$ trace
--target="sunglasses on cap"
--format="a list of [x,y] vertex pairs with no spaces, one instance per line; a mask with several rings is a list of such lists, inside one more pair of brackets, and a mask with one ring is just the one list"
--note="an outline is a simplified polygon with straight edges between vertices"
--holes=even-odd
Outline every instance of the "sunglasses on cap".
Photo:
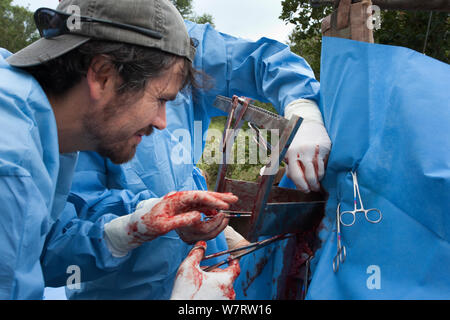
[[79,19],[80,22],[97,23],[108,25],[122,29],[136,32],[153,38],[161,39],[163,35],[159,32],[153,30],[132,25],[115,22],[106,20],[66,13],[47,8],[39,8],[34,14],[34,19],[40,34],[40,36],[47,39],[62,35],[72,33],[68,26],[68,22],[69,18],[73,19],[74,18]]

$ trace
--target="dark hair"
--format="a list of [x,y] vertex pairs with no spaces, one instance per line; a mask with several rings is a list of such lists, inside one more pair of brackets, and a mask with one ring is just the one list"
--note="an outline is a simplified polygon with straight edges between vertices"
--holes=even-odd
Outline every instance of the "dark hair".
[[[63,94],[77,84],[81,79],[87,75],[88,70],[93,58],[98,55],[104,55],[110,58],[111,62],[122,79],[122,83],[117,89],[118,93],[121,94],[132,92],[133,93],[144,89],[149,79],[159,76],[164,71],[172,66],[178,56],[155,49],[130,44],[98,40],[91,40],[75,49],[59,57],[37,66],[25,69],[34,76],[47,94],[58,96]],[[191,62],[184,57],[186,76],[183,84],[183,88],[189,87],[200,88],[198,75],[202,73],[194,69]]]

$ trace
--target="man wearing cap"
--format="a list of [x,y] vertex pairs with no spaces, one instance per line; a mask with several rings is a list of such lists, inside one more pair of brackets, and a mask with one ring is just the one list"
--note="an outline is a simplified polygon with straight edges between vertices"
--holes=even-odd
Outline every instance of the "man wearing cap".
[[[46,237],[66,204],[78,150],[93,150],[117,164],[131,160],[143,136],[150,135],[154,128],[163,130],[166,125],[165,103],[174,99],[180,90],[193,82],[195,71],[192,67],[194,51],[181,16],[167,0],[110,0],[76,1],[61,1],[57,12],[49,9],[38,10],[35,15],[37,26],[43,38],[13,55],[4,49],[0,50],[0,152],[0,200],[2,207],[0,218],[0,299],[42,299],[44,282],[40,259]],[[182,227],[198,234],[209,234],[220,225],[222,229],[227,222],[216,210],[226,208],[238,199],[230,194],[190,191],[166,195],[156,204],[144,206],[117,225],[109,238],[100,233],[98,245],[116,252],[123,250],[120,245],[126,243],[127,249],[135,248],[172,230]],[[225,287],[231,285],[239,266],[234,266],[229,274],[220,280]],[[114,268],[123,261],[112,256],[107,267]],[[180,282],[187,283],[182,275],[196,266],[191,264],[180,272]],[[201,222],[201,211],[212,215],[208,223]],[[207,288],[206,292],[216,292],[218,283]],[[77,9],[81,15],[63,14]],[[206,246],[200,243],[198,247],[201,254]],[[192,286],[192,290],[198,292],[205,289]]]
[[[304,59],[290,52],[289,47],[274,40],[263,38],[257,41],[249,41],[218,32],[208,24],[201,25],[185,21],[188,32],[197,44],[194,66],[212,78],[210,88],[198,90],[194,88],[181,92],[175,101],[167,103],[167,128],[155,131],[151,136],[145,137],[137,149],[136,156],[128,163],[119,166],[95,152],[81,152],[68,204],[49,238],[43,258],[46,279],[49,286],[61,286],[68,277],[64,267],[78,261],[82,271],[102,275],[100,279],[84,282],[80,288],[67,287],[68,297],[72,299],[168,299],[171,295],[172,286],[178,267],[192,247],[180,239],[180,232],[172,231],[128,253],[125,245],[119,254],[126,255],[127,261],[113,269],[107,264],[109,253],[99,250],[96,245],[99,232],[113,230],[116,223],[121,222],[116,217],[131,213],[147,202],[152,202],[173,190],[207,190],[205,181],[196,165],[201,158],[207,130],[212,117],[225,115],[212,106],[217,95],[229,96],[238,95],[272,103],[279,113],[289,117],[295,113],[304,119],[295,140],[294,147],[289,149],[288,174],[303,192],[318,191],[320,180],[324,173],[324,163],[331,146],[317,104],[319,97],[319,84],[309,66]],[[238,245],[243,238],[228,228],[216,238],[208,242],[207,255]],[[69,243],[76,243],[70,255],[61,250]],[[216,261],[208,260],[204,264],[213,265],[220,258]],[[182,148],[182,157],[177,158]]]

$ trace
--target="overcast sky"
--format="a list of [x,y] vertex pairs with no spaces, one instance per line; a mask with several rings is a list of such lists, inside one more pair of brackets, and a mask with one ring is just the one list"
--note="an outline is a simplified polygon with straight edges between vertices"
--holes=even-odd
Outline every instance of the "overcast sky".
[[[281,13],[281,0],[193,0],[194,8],[194,12],[201,16],[204,13],[212,14],[217,30],[229,34],[253,40],[256,40],[263,36],[275,39],[285,43],[288,39],[288,36],[294,25],[287,25],[278,18]],[[56,8],[58,4],[59,0],[14,0],[13,3],[24,6],[28,6],[33,11],[40,7]]]

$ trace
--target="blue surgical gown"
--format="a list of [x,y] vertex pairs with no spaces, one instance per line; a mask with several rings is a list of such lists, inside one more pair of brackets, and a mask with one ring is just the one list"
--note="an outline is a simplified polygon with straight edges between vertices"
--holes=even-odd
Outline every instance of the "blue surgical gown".
[[40,257],[47,234],[63,209],[70,189],[70,184],[76,161],[77,154],[59,155],[59,149],[56,123],[53,111],[45,94],[36,80],[24,71],[10,66],[5,60],[12,53],[0,48],[0,127],[3,131],[0,135],[0,202],[2,206],[0,217],[0,299],[43,299],[44,279],[40,261]]
[[[118,166],[92,152],[86,152],[80,154],[69,201],[65,211],[49,239],[44,261],[47,285],[52,286],[64,285],[67,277],[65,271],[68,265],[78,264],[82,272],[82,285],[80,290],[67,290],[69,297],[75,299],[169,299],[176,271],[191,247],[182,242],[177,234],[173,231],[135,249],[120,261],[112,257],[104,247],[102,237],[104,224],[120,215],[133,212],[138,202],[153,197],[160,197],[172,191],[206,189],[205,181],[195,164],[200,160],[205,141],[205,135],[212,117],[224,115],[221,111],[211,107],[217,95],[230,96],[234,95],[251,97],[260,101],[272,103],[279,113],[283,114],[285,106],[294,100],[302,98],[318,101],[319,86],[310,67],[304,59],[290,52],[289,46],[267,38],[254,42],[233,37],[216,31],[208,24],[202,25],[186,22],[190,36],[198,41],[194,67],[213,77],[213,88],[208,91],[200,90],[194,97],[191,91],[178,93],[177,99],[167,104],[167,129],[157,130],[149,137],[144,137],[137,149],[136,156],[128,163]],[[223,234],[208,243],[208,252],[216,252],[227,248]],[[173,157],[174,149],[183,154],[179,157]],[[178,129],[188,129],[180,135]],[[73,250],[64,250],[69,245]]]
[[[319,235],[322,245],[311,262],[312,277],[307,299],[356,299],[387,300],[396,299],[421,300],[450,298],[450,130],[450,65],[403,47],[372,44],[337,38],[324,37],[322,44],[322,80],[320,106],[333,146],[328,162],[327,172],[322,182],[329,195],[322,226]],[[376,224],[368,223],[362,213],[357,214],[355,224],[350,227],[341,226],[341,242],[346,248],[346,258],[335,274],[332,270],[332,262],[337,250],[336,211],[339,203],[341,211],[352,210],[354,205],[353,182],[351,172],[356,172],[361,196],[357,201],[367,209],[376,208],[382,212],[382,220]]]

